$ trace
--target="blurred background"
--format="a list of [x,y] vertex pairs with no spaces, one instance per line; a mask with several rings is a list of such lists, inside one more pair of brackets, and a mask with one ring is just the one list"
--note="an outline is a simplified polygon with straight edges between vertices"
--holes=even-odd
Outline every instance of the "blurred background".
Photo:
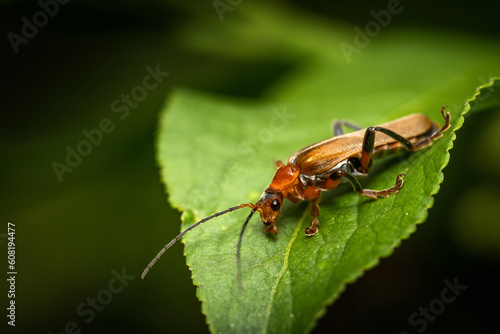
[[[204,332],[208,330],[179,244],[164,255],[157,269],[143,282],[139,275],[156,252],[180,230],[180,213],[169,206],[155,161],[155,136],[157,116],[173,88],[180,86],[258,100],[267,89],[300,66],[293,55],[265,49],[270,45],[243,45],[255,51],[245,56],[231,52],[218,38],[233,20],[244,20],[243,12],[257,1],[142,1],[126,0],[41,2],[52,15],[38,16],[40,28],[22,28],[43,7],[36,1],[1,1],[0,24],[3,35],[1,73],[3,111],[0,126],[1,169],[0,208],[0,247],[2,256],[7,257],[7,222],[16,223],[17,280],[16,285],[16,329],[1,323],[8,332],[77,333],[117,333]],[[345,333],[415,333],[418,327],[409,326],[408,317],[440,296],[445,279],[468,287],[437,319],[429,321],[425,333],[439,333],[463,330],[492,334],[497,328],[500,247],[499,208],[500,164],[500,113],[491,109],[469,118],[459,134],[442,186],[427,220],[395,253],[348,288],[320,321],[314,332]],[[499,45],[498,10],[487,0],[477,2],[443,1],[429,5],[419,1],[405,2],[405,12],[394,17],[388,30],[409,27],[437,29],[479,38]],[[324,21],[355,28],[373,19],[369,11],[388,7],[388,1],[329,4],[319,1],[290,1],[279,6]],[[73,161],[74,166],[55,173],[54,161],[64,163],[68,155],[94,128],[103,130],[93,137],[98,144],[92,146],[88,155]],[[1,301],[4,311],[8,302],[4,292]],[[155,80],[143,81],[147,74]],[[281,11],[275,10],[277,22]]]

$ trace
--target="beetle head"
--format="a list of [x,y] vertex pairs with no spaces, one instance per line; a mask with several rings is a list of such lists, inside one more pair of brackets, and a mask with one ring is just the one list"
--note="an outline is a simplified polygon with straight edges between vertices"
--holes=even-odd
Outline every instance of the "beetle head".
[[277,229],[275,224],[279,216],[283,200],[283,195],[282,193],[271,188],[267,188],[263,193],[258,201],[255,206],[261,217],[261,221],[265,226],[265,232],[269,233],[277,234]]
[[255,210],[259,212],[261,216],[261,221],[265,226],[265,232],[270,233],[277,234],[277,229],[275,224],[279,216],[283,201],[284,198],[288,196],[289,193],[293,193],[294,186],[296,186],[298,182],[299,170],[295,165],[291,164],[284,165],[280,162],[276,164],[278,167],[272,181],[264,191],[257,203],[255,205]]

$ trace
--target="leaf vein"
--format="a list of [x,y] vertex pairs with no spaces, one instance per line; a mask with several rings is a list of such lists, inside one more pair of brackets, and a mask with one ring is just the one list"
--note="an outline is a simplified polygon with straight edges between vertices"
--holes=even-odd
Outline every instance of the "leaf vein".
[[271,310],[275,295],[277,291],[278,285],[283,275],[288,269],[288,260],[290,252],[292,245],[297,238],[299,231],[300,230],[308,210],[306,210],[302,216],[299,221],[289,242],[285,250],[283,265],[275,281],[271,290],[270,297],[266,310],[265,315],[266,315],[265,324],[263,327],[265,333],[266,333],[271,315]]

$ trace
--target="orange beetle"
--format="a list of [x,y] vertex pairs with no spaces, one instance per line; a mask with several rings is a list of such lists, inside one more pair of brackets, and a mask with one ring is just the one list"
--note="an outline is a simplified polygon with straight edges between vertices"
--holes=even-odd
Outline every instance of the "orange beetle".
[[[446,123],[441,127],[422,114],[414,114],[377,126],[363,129],[351,123],[343,121],[337,121],[334,125],[334,137],[316,143],[302,149],[291,156],[285,165],[280,161],[276,162],[277,169],[272,181],[255,204],[250,203],[242,204],[214,214],[195,223],[182,232],[161,250],[144,271],[141,277],[145,277],[149,270],[164,252],[190,230],[211,219],[235,210],[247,207],[252,209],[242,227],[239,238],[237,252],[238,277],[241,278],[240,261],[241,241],[246,227],[250,219],[257,210],[260,214],[261,221],[265,227],[265,232],[277,234],[276,222],[279,216],[284,197],[295,203],[306,200],[311,202],[311,209],[312,221],[310,226],[305,229],[306,236],[311,236],[318,232],[319,203],[322,191],[327,191],[336,187],[344,177],[352,185],[354,190],[364,196],[376,199],[380,197],[386,197],[397,192],[402,187],[404,174],[399,174],[394,185],[386,189],[378,191],[369,189],[364,189],[355,176],[365,176],[369,171],[374,157],[384,154],[390,153],[403,148],[409,151],[414,151],[432,144],[432,140],[441,137],[443,132],[449,128],[450,114],[445,112],[446,106],[442,106],[441,113]],[[349,127],[357,131],[343,134],[343,126]]]

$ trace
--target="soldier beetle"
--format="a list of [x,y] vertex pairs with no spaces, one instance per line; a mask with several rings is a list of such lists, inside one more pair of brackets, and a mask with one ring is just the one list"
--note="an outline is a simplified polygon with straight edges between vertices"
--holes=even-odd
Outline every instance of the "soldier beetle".
[[[242,227],[239,237],[236,251],[238,279],[241,287],[241,277],[240,258],[242,238],[247,224],[256,211],[260,213],[260,219],[265,228],[265,232],[277,235],[276,222],[279,216],[283,201],[285,197],[294,203],[301,201],[310,201],[312,218],[311,225],[305,229],[305,235],[312,236],[318,232],[319,203],[322,192],[336,188],[342,179],[346,179],[352,186],[355,191],[364,196],[375,199],[397,193],[403,185],[403,174],[397,175],[395,184],[389,188],[377,191],[363,188],[356,177],[368,175],[373,158],[383,154],[391,153],[403,148],[410,152],[432,145],[432,140],[439,138],[450,126],[450,112],[445,113],[446,106],[442,106],[441,113],[445,121],[442,127],[430,120],[425,114],[412,114],[381,125],[363,129],[356,125],[345,121],[338,121],[334,123],[334,136],[330,138],[303,148],[291,156],[285,164],[280,161],[275,162],[277,169],[272,181],[255,204],[251,203],[241,204],[216,213],[201,220],[187,228],[165,246],[145,269],[141,276],[143,278],[164,252],[189,231],[203,223],[214,218],[239,209],[249,207],[251,210]],[[344,126],[356,131],[348,133],[344,133]]]

